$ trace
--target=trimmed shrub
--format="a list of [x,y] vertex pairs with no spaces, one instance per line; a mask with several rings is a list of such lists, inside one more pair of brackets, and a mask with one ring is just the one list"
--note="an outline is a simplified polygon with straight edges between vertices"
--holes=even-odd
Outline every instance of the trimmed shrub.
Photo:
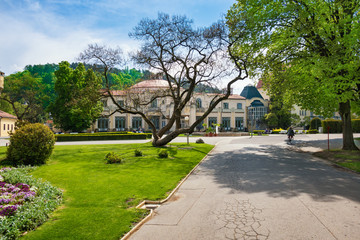
[[6,156],[6,160],[16,166],[23,165],[38,165],[45,164],[51,155],[54,147],[55,141],[55,137],[52,131],[48,127],[44,125],[39,123],[29,124],[24,125],[15,132],[10,134],[10,145],[7,149]]
[[309,129],[307,133],[311,134],[315,134],[318,133],[318,130],[314,129],[310,129],[310,131]]
[[115,153],[114,152],[110,152],[105,155],[105,160],[107,164],[122,163],[122,158]]
[[340,120],[329,119],[322,121],[323,132],[326,133],[328,132],[328,127],[330,127],[329,132],[332,133],[342,133],[342,121]]
[[142,151],[137,149],[136,148],[134,152],[136,157],[141,156],[143,155]]
[[310,130],[313,129],[319,130],[317,129],[322,126],[321,121],[318,117],[313,118],[310,122]]
[[200,138],[196,140],[196,143],[200,143],[198,144],[203,143],[204,143],[204,140]]
[[166,149],[161,149],[158,154],[159,157],[162,158],[168,158],[168,153]]

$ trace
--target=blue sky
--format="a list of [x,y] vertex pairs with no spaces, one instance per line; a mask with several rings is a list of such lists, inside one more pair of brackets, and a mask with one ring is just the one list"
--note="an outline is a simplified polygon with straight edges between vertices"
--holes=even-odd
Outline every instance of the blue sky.
[[143,17],[156,18],[159,11],[172,15],[176,14],[185,15],[194,20],[194,26],[207,26],[223,17],[236,0],[104,0],[0,0],[0,27],[1,31],[0,44],[0,70],[8,75],[17,71],[22,71],[25,66],[31,64],[58,63],[63,60],[71,62],[75,61],[77,56],[91,43],[97,43],[122,48],[125,53],[138,48],[139,43],[129,38],[128,34]]

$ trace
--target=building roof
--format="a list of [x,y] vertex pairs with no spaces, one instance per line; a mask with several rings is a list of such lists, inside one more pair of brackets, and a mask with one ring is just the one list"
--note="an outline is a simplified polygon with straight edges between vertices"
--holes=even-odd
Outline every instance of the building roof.
[[[228,99],[238,99],[245,100],[245,98],[239,95],[235,94],[230,94],[232,95],[229,95]],[[213,96],[217,95],[222,96],[225,94],[213,93],[203,93],[209,96]],[[201,93],[196,93],[199,94],[203,94]]]
[[144,80],[132,86],[131,88],[168,88],[169,86],[169,85],[168,81],[164,80],[160,80],[157,79],[153,80]]
[[17,119],[17,117],[15,116],[0,110],[0,118],[6,118]]
[[263,99],[263,98],[255,86],[247,85],[249,86],[246,86],[243,90],[240,95],[241,96],[245,97],[246,99],[259,98]]

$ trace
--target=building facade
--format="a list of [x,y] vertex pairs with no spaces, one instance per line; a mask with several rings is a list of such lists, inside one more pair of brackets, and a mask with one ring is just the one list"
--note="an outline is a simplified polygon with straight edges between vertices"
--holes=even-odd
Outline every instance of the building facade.
[[[249,95],[242,96],[235,94],[231,94],[229,98],[219,103],[207,117],[196,127],[196,131],[200,131],[204,130],[204,125],[209,126],[214,126],[214,124],[220,124],[220,131],[242,131],[247,130],[248,124],[248,113],[252,118],[257,119],[267,112],[268,104],[257,91],[255,87],[252,88],[258,93],[253,96]],[[172,113],[174,104],[171,97],[164,97],[155,99],[150,102],[152,98],[152,94],[157,94],[162,91],[165,92],[169,87],[169,83],[165,80],[145,80],[131,87],[131,91],[111,91],[116,103],[122,106],[129,106],[130,100],[138,99],[143,101],[147,99],[149,103],[142,110],[151,120],[157,129],[164,127]],[[141,128],[146,131],[151,130],[140,115],[118,112],[112,113],[118,108],[109,97],[102,99],[104,106],[103,116],[109,116],[99,118],[92,127],[91,131],[136,131]],[[197,119],[201,117],[208,108],[215,96],[215,93],[194,93],[192,98],[182,111],[181,116],[181,124],[183,128],[193,124]]]
[[0,110],[0,137],[8,137],[10,132],[14,132],[15,130],[15,124],[17,120],[17,117],[5,112]]

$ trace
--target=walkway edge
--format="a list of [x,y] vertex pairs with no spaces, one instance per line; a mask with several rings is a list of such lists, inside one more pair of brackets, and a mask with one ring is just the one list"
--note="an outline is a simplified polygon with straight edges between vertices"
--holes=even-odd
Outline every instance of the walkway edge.
[[[206,155],[204,157],[190,172],[186,175],[174,189],[168,196],[168,197],[162,200],[158,201],[145,200],[140,203],[140,204],[135,207],[139,209],[143,207],[144,205],[149,204],[156,204],[160,205],[168,201],[177,191],[180,187],[188,178],[208,156],[210,154],[211,154],[218,144],[219,142],[214,145],[214,146],[212,150]],[[155,210],[151,209],[149,214],[142,220],[137,224],[127,233],[119,240],[126,240],[130,238],[132,234],[133,234],[144,224],[154,215],[154,211]]]

